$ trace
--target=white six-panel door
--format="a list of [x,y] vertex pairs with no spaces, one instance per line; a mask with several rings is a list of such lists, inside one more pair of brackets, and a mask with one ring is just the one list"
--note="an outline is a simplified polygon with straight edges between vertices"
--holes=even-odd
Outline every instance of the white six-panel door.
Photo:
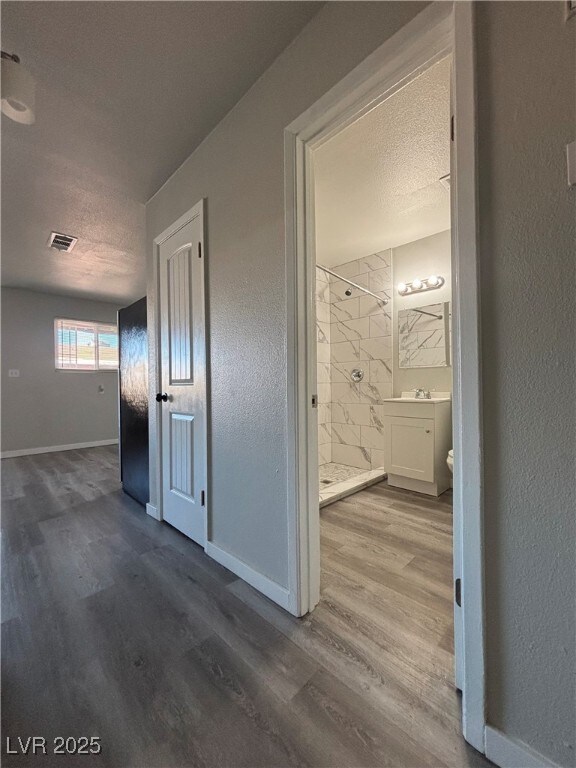
[[161,390],[156,397],[161,413],[162,473],[162,511],[164,520],[204,547],[206,543],[207,443],[206,436],[207,420],[204,260],[203,243],[204,227],[203,206],[201,201],[188,215],[174,224],[174,231],[158,246],[160,299],[160,338]]

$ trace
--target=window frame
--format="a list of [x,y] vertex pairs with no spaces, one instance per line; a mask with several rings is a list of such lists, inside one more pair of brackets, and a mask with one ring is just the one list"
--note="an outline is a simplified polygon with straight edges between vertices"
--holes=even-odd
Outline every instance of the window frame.
[[[119,369],[119,353],[120,349],[118,323],[101,321],[83,320],[75,318],[61,317],[54,317],[54,363],[56,372],[77,373],[118,373]],[[62,367],[58,365],[59,355],[59,345],[58,332],[60,323],[67,323],[74,324],[78,326],[90,326],[95,329],[95,367],[91,368],[84,368]],[[113,326],[116,330],[118,342],[118,364],[114,367],[100,367],[99,342],[100,328],[106,328],[108,333]]]

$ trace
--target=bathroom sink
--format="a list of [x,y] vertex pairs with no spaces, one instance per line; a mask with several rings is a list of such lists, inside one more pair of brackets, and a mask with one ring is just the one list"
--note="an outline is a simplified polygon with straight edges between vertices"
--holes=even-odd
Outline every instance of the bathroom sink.
[[451,399],[448,397],[441,397],[421,398],[417,398],[413,397],[407,397],[385,398],[382,402],[398,402],[421,403],[427,404],[434,403],[445,402]]
[[451,400],[451,394],[448,392],[434,392],[431,398],[416,398],[414,392],[402,392],[402,397],[388,398],[384,399],[383,402],[402,402],[431,404],[449,401]]

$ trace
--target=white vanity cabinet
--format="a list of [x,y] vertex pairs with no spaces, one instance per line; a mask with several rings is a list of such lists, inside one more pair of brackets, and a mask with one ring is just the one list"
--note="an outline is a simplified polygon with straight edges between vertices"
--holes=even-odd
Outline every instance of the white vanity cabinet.
[[403,393],[403,397],[384,400],[384,463],[388,476],[389,485],[437,496],[444,492],[451,485],[451,475],[446,463],[448,452],[452,448],[451,421],[451,401],[448,393],[434,393],[434,397],[427,399],[417,399],[410,393]]

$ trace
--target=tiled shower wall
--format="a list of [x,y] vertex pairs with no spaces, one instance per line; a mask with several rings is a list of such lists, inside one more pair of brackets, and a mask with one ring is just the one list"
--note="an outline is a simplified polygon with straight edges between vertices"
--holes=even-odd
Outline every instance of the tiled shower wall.
[[321,270],[316,268],[316,306],[317,328],[317,370],[318,392],[318,426],[319,464],[332,462],[331,425],[330,340],[331,331],[330,316],[330,299],[328,275]]
[[[363,470],[382,467],[384,442],[382,424],[382,399],[392,396],[392,349],[391,326],[392,309],[391,270],[391,252],[387,250],[334,267],[334,271],[369,289],[389,302],[385,307],[375,299],[353,288],[350,298],[344,292],[350,288],[349,284],[331,277],[327,284],[325,274],[318,270],[317,297],[319,392],[319,421],[320,463],[330,461],[357,467]],[[358,384],[352,380],[351,373],[356,367],[364,372],[364,379]],[[329,303],[330,323],[326,328],[326,303]],[[328,450],[328,435],[332,447]]]

